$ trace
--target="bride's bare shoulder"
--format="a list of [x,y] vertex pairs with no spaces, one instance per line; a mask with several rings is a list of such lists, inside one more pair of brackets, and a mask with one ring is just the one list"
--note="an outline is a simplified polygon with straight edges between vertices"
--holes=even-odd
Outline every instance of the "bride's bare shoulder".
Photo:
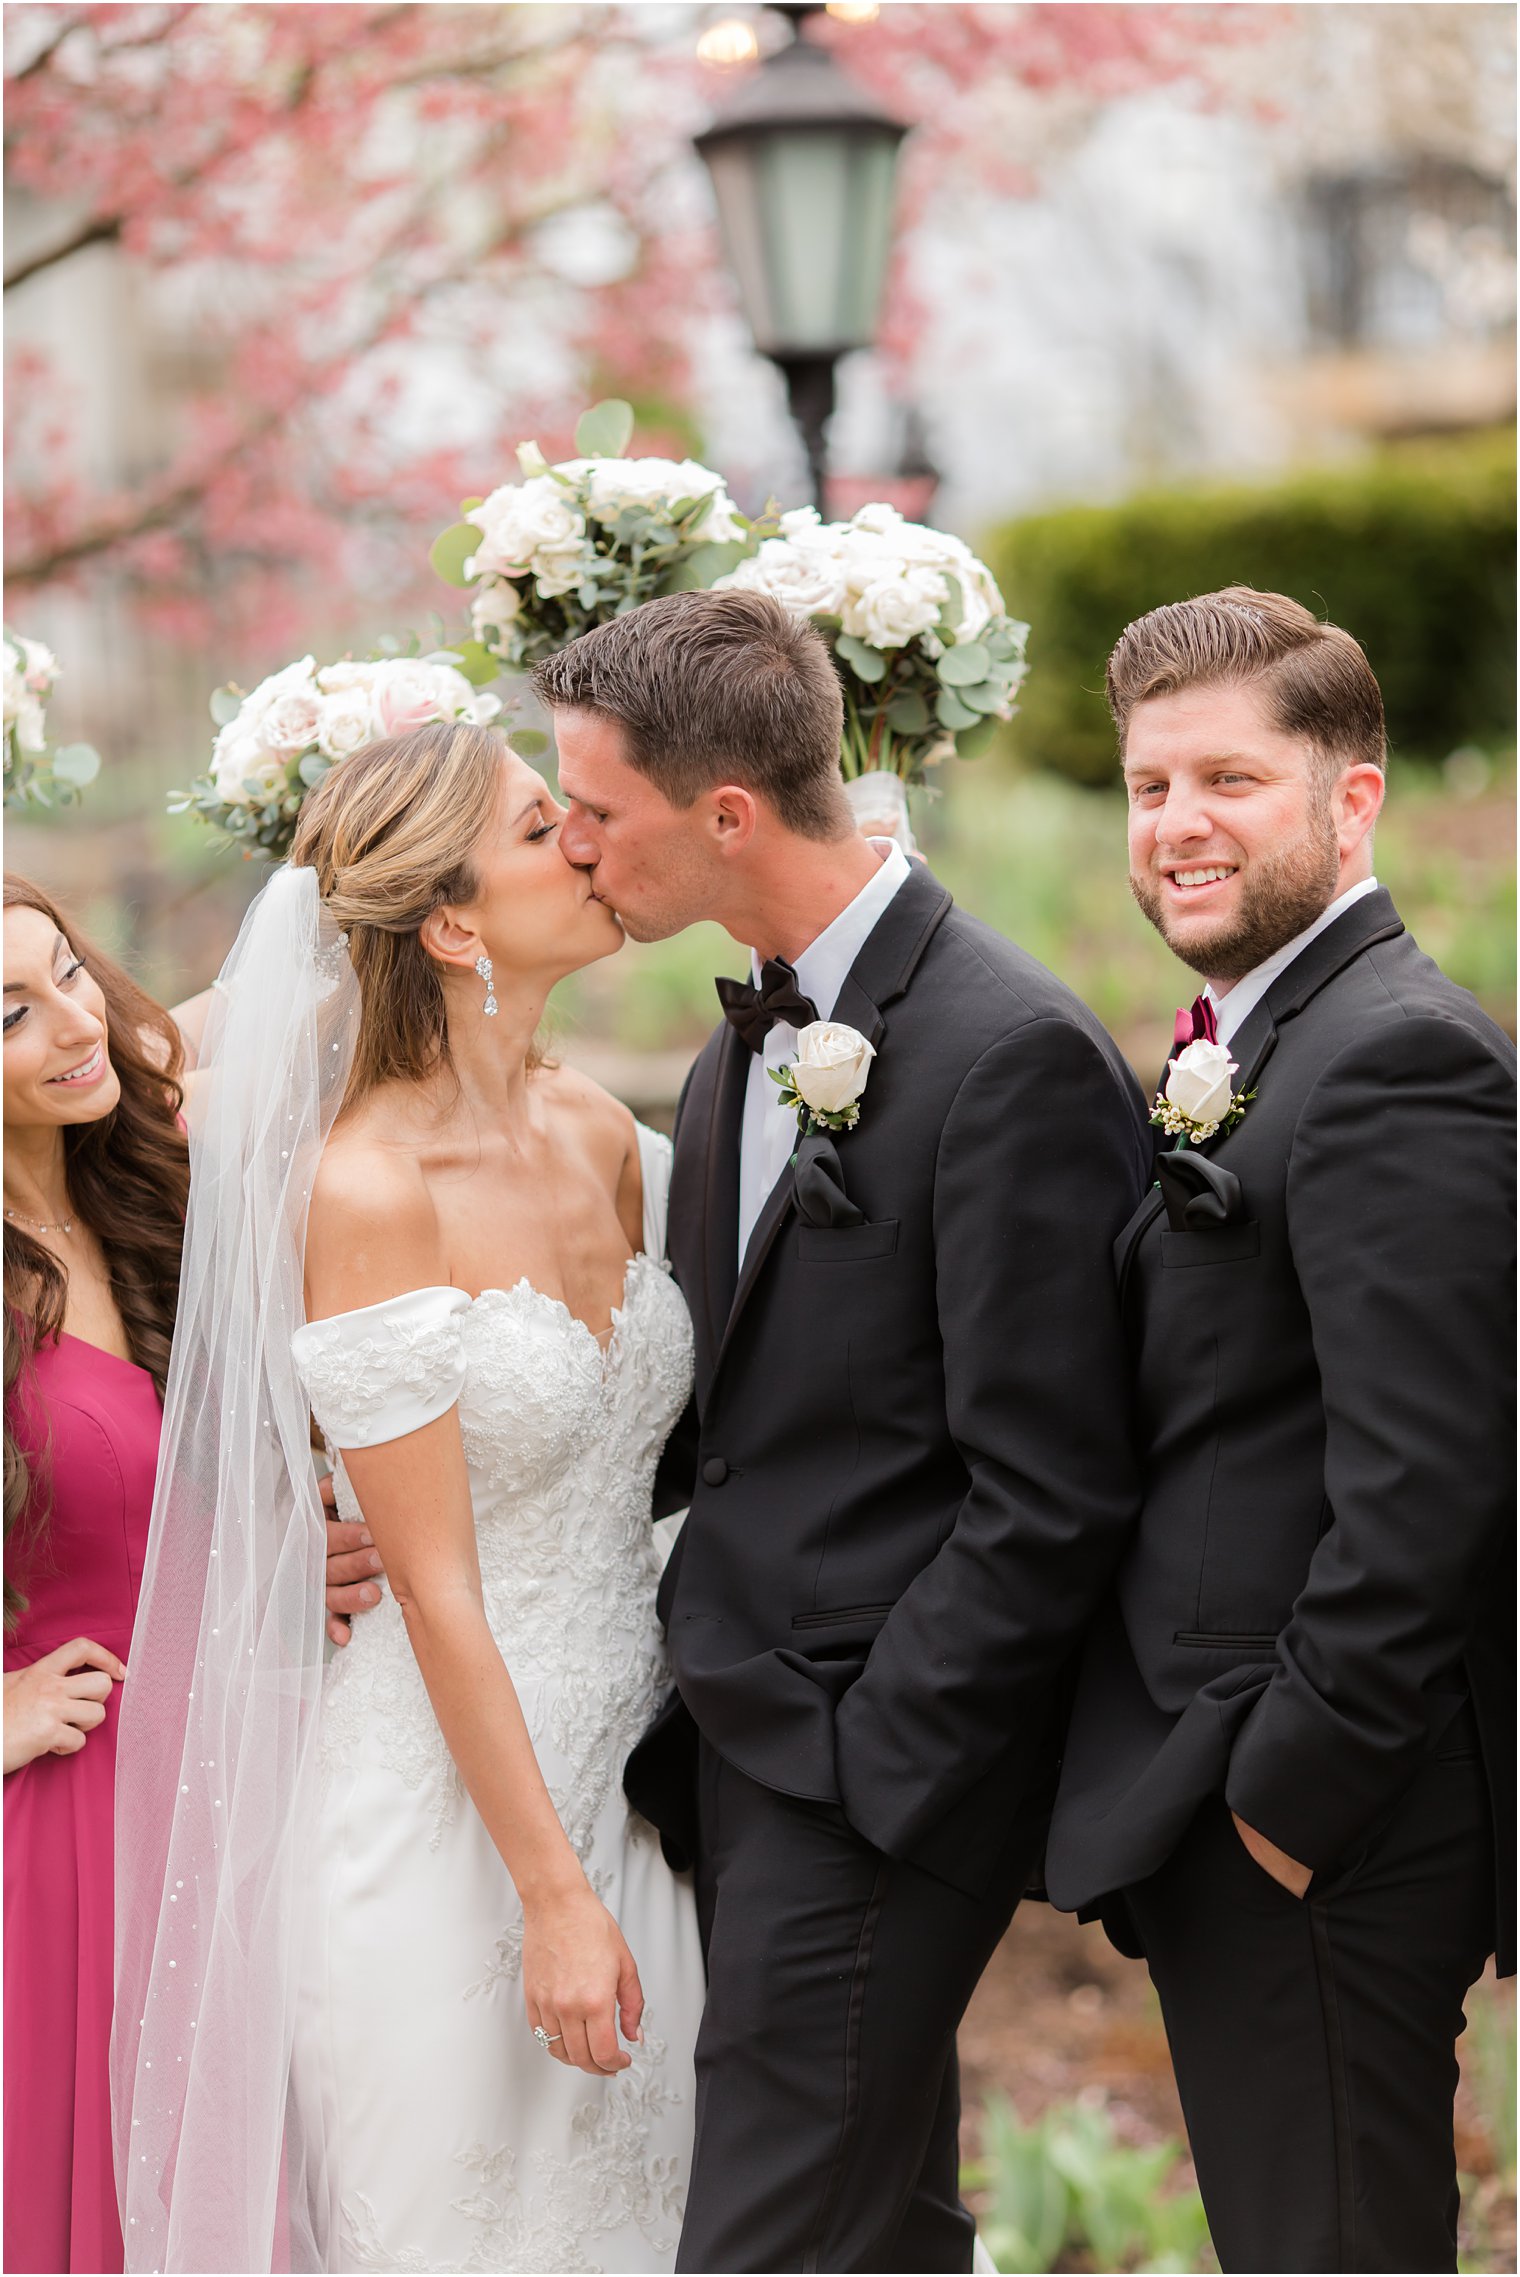
[[562,1065],[539,1071],[546,1106],[563,1134],[575,1144],[588,1169],[612,1199],[632,1250],[641,1247],[643,1235],[643,1181],[636,1122],[629,1108],[585,1075]]
[[363,1132],[338,1131],[330,1136],[319,1163],[313,1185],[311,1206],[312,1216],[346,1216],[354,1212],[387,1220],[398,1212],[407,1219],[433,1209],[427,1182],[416,1156]]
[[560,1063],[540,1068],[534,1078],[548,1111],[568,1129],[574,1129],[589,1146],[620,1161],[637,1146],[635,1119],[628,1107],[580,1071]]
[[320,1311],[354,1308],[414,1288],[434,1285],[444,1278],[441,1235],[434,1201],[416,1156],[389,1144],[363,1124],[332,1132],[314,1178],[307,1228],[306,1279]]

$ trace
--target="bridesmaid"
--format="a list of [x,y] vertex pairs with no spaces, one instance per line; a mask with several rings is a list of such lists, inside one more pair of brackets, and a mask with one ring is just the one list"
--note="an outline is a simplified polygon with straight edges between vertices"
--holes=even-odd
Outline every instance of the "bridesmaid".
[[5,1564],[4,1736],[5,2270],[18,2272],[121,2271],[123,2252],[112,2163],[108,2078],[113,1956],[113,1784],[116,1720],[148,1530],[188,1184],[187,1149],[178,1121],[180,1044],[171,1020],[118,968],[84,949],[73,926],[37,888],[9,873],[4,880],[4,1492]]

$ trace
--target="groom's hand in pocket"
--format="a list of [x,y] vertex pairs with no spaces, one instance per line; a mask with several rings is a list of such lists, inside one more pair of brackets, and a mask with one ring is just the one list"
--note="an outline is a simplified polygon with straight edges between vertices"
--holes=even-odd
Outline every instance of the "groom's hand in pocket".
[[327,1524],[325,1596],[327,1612],[327,1633],[335,1645],[345,1646],[350,1640],[352,1616],[374,1608],[381,1594],[377,1579],[383,1570],[368,1529],[359,1523],[348,1523],[336,1517],[333,1479],[329,1475],[320,1481],[320,1493]]
[[1258,1865],[1294,1898],[1302,1899],[1312,1877],[1312,1869],[1298,1862],[1232,1812],[1231,1816],[1237,1833],[1249,1854]]

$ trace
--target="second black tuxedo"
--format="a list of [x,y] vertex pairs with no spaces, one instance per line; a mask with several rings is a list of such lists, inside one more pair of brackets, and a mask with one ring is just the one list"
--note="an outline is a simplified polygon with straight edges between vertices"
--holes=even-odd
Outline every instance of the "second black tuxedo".
[[[1049,1775],[1059,1680],[1135,1514],[1112,1241],[1140,1195],[1150,1160],[1139,1090],[1098,1022],[1036,962],[955,908],[929,871],[915,866],[858,955],[832,1014],[876,1045],[858,1127],[834,1141],[847,1210],[801,1218],[790,1170],[776,1183],[738,1270],[739,1133],[749,1051],[725,1024],[698,1059],[677,1120],[670,1254],[696,1323],[697,1381],[691,1505],[661,1596],[680,1699],[632,1758],[627,1789],[677,1852],[697,1848],[713,1981],[699,2067],[698,2149],[680,2266],[691,2269],[968,2268],[971,2236],[955,2205],[953,2040],[961,2009],[1035,1859],[1040,1781]],[[895,2040],[885,2019],[912,1952],[913,1980]],[[693,1817],[698,1775],[708,1815],[699,1837]]]
[[[1195,1207],[1153,1188],[1115,1250],[1137,1383],[1135,1430],[1144,1483],[1139,1527],[1084,1652],[1049,1848],[1046,1886],[1062,1907],[1100,1906],[1119,1942],[1147,1953],[1163,2004],[1215,2245],[1226,2270],[1431,2270],[1454,2266],[1453,2045],[1466,1986],[1512,1915],[1514,1048],[1409,938],[1386,891],[1376,890],[1342,910],[1277,976],[1231,1043],[1244,1119],[1202,1150],[1213,1182]],[[1249,1858],[1229,1811],[1315,1873],[1300,1904]]]

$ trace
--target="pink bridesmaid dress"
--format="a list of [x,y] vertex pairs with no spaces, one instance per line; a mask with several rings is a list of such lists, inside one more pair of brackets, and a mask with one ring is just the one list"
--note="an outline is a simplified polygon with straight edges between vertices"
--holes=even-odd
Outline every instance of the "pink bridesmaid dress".
[[[72,1756],[43,1755],[4,1778],[4,2266],[7,2272],[120,2272],[123,2252],[112,2161],[108,2068],[113,1966],[113,1788],[120,1687],[113,1685],[105,1720]],[[144,1369],[66,1334],[42,1348],[19,1388],[12,1414],[18,1437],[47,1481],[46,1524],[11,1570],[28,1603],[3,1651],[6,1671],[26,1667],[77,1636],[90,1639],[130,1661],[129,1646],[144,1560],[161,1424],[161,1406],[153,1379]]]

